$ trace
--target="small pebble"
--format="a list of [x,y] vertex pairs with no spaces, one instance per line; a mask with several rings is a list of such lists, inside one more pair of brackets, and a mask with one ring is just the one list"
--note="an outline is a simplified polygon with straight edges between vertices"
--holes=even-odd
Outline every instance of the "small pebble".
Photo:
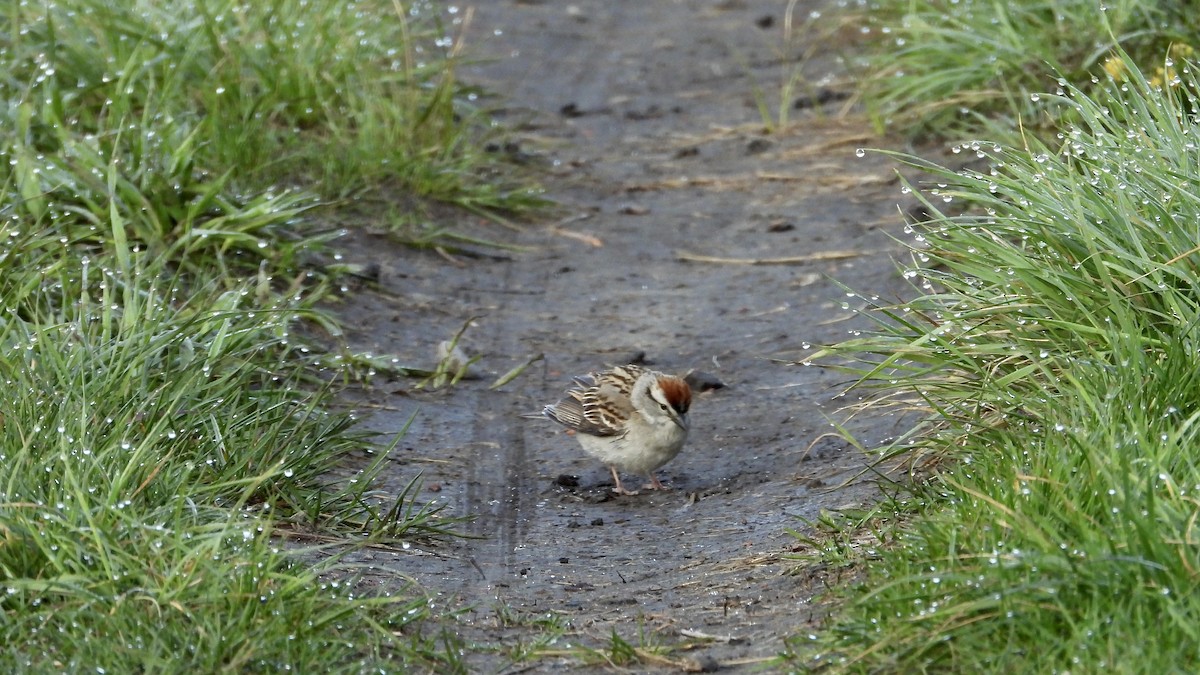
[[643,350],[637,350],[628,356],[624,361],[625,363],[633,365],[653,365],[652,361],[648,360],[646,352]]
[[726,385],[716,376],[706,372],[693,370],[687,374],[684,378],[693,391],[702,392],[724,388]]
[[753,155],[762,153],[768,150],[772,147],[772,143],[766,139],[756,138],[746,144],[746,153],[749,155]]

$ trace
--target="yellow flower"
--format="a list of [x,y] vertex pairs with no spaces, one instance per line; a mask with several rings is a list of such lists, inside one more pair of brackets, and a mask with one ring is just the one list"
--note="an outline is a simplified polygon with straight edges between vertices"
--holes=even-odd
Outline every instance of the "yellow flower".
[[1108,58],[1103,64],[1103,68],[1114,81],[1124,81],[1128,70],[1128,66],[1121,57],[1114,55]]
[[1164,68],[1160,67],[1156,69],[1156,75],[1150,79],[1148,83],[1153,87],[1157,88],[1166,84],[1172,87],[1179,87],[1182,83],[1174,67],[1170,67]]

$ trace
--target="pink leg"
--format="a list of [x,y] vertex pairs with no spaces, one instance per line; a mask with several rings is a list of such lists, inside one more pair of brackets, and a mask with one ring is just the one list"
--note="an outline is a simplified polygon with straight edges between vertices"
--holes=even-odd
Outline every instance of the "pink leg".
[[630,495],[630,496],[639,494],[639,491],[632,491],[628,490],[622,486],[617,470],[614,466],[609,466],[614,479],[615,486],[612,490],[614,493],[622,495]]
[[671,488],[662,484],[657,478],[655,474],[651,471],[648,475],[651,480],[649,484],[643,486],[644,489],[663,490],[671,490]]

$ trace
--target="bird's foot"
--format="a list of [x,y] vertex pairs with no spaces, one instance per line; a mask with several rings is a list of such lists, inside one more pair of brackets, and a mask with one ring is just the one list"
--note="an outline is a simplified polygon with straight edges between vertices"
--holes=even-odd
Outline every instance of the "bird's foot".
[[671,491],[672,488],[661,483],[654,474],[649,474],[651,482],[644,485],[642,489],[653,490]]
[[638,495],[640,491],[634,490],[629,490],[624,487],[623,486],[620,480],[619,475],[615,467],[610,467],[614,481],[615,486],[612,488],[612,492],[619,495],[632,496]]

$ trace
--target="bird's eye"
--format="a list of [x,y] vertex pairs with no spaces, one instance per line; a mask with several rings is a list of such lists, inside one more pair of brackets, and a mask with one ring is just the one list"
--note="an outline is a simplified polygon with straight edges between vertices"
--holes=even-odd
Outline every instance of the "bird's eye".
[[659,403],[660,407],[664,412],[668,410],[668,408],[667,404],[663,403]]

